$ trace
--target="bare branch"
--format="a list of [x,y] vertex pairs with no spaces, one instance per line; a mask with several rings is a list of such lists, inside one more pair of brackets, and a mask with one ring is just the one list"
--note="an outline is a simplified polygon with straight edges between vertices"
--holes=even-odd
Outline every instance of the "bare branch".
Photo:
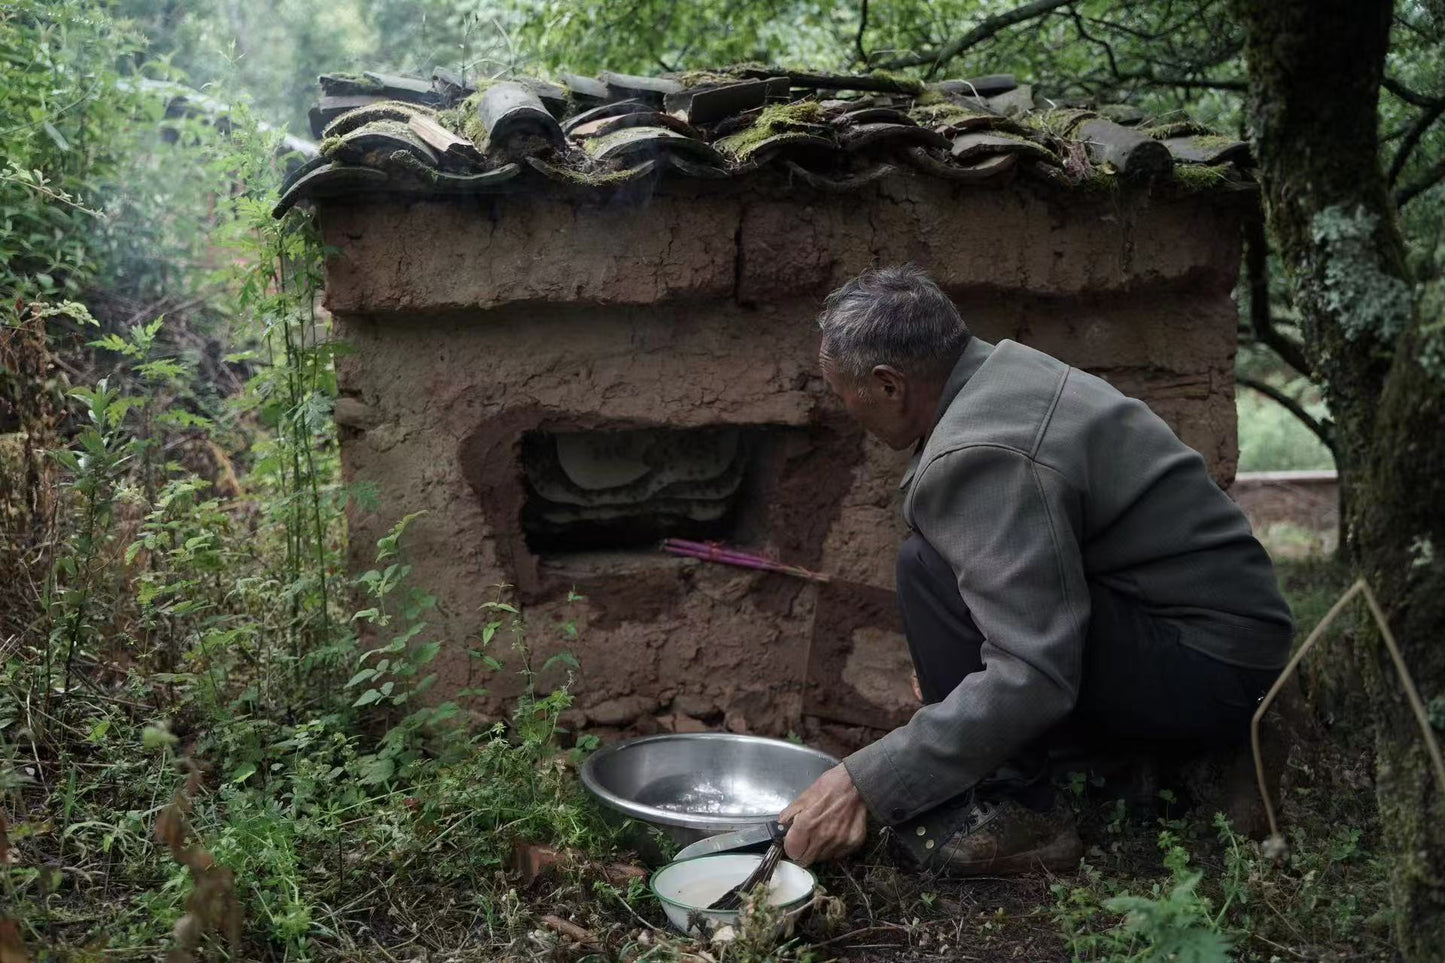
[[1386,75],[1381,82],[1382,86],[1400,100],[1418,107],[1427,108],[1432,107],[1440,103],[1442,99],[1418,93],[1407,87],[1399,81]]
[[1131,81],[1141,81],[1152,85],[1185,89],[1207,89],[1240,92],[1247,90],[1247,86],[1244,80],[1158,76],[1146,73],[1137,72],[1129,74],[1120,74],[1116,79],[1122,82]]
[[885,64],[885,69],[896,69],[928,64],[927,76],[931,77],[939,68],[970,48],[991,38],[1005,29],[1046,15],[1059,8],[1072,3],[1076,0],[1033,0],[1023,6],[986,18],[968,31],[945,44],[937,50],[895,59]]
[[863,42],[869,15],[869,0],[862,0],[858,30],[855,39],[855,46],[857,51],[859,63],[866,68],[869,61],[869,56]]
[[1111,72],[1116,78],[1121,74],[1112,45],[1107,41],[1089,34],[1084,25],[1084,20],[1077,9],[1071,7],[1068,12],[1074,23],[1076,32],[1080,38],[1102,48],[1107,60]]
[[1248,217],[1244,226],[1246,273],[1249,295],[1249,319],[1255,340],[1273,350],[1286,364],[1305,377],[1312,377],[1312,369],[1301,345],[1283,334],[1275,326],[1271,310],[1268,271],[1268,249],[1263,220],[1259,217]]
[[1308,413],[1297,401],[1267,383],[1248,377],[1236,377],[1237,384],[1251,389],[1271,399],[1284,408],[1300,421],[1334,454],[1335,448],[1333,437],[1333,422],[1321,421]]
[[1397,207],[1402,207],[1417,196],[1435,186],[1445,179],[1445,157],[1442,157],[1433,164],[1420,178],[1396,191],[1395,198]]
[[1404,139],[1394,155],[1387,174],[1388,183],[1394,186],[1407,163],[1411,154],[1424,134],[1445,112],[1445,100],[1441,100],[1431,107],[1426,107],[1406,133]]

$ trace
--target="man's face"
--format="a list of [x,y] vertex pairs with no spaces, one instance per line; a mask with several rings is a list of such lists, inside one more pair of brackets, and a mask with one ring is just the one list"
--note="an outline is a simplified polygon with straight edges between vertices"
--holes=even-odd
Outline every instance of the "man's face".
[[870,433],[896,451],[915,445],[921,434],[910,412],[910,387],[905,376],[891,367],[880,366],[859,380],[835,369],[825,350],[820,353],[820,366],[823,377],[851,415]]

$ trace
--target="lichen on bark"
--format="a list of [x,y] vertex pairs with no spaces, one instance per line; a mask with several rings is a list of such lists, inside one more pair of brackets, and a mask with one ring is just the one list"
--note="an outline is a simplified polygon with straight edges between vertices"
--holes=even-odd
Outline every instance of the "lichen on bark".
[[1380,218],[1360,204],[1352,208],[1337,204],[1325,207],[1314,215],[1310,223],[1310,236],[1316,249],[1323,309],[1338,317],[1341,330],[1347,340],[1356,341],[1371,334],[1383,341],[1393,342],[1404,330],[1413,312],[1412,288],[1404,280],[1382,268],[1381,255],[1375,243]]

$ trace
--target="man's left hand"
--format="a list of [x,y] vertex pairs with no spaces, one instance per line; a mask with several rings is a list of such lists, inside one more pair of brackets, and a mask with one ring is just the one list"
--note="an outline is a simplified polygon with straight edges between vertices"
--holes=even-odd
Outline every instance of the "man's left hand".
[[866,837],[867,808],[846,767],[841,764],[822,775],[780,814],[780,822],[789,827],[785,841],[785,852],[790,859],[801,866],[846,855],[861,847]]

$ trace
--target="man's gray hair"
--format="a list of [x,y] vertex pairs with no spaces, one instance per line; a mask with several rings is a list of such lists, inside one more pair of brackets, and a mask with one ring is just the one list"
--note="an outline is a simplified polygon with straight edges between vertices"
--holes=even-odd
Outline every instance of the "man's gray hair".
[[951,370],[971,335],[954,304],[923,270],[912,265],[870,269],[829,294],[817,322],[823,333],[822,350],[833,370],[860,380],[879,365],[888,365],[915,377],[942,379]]

